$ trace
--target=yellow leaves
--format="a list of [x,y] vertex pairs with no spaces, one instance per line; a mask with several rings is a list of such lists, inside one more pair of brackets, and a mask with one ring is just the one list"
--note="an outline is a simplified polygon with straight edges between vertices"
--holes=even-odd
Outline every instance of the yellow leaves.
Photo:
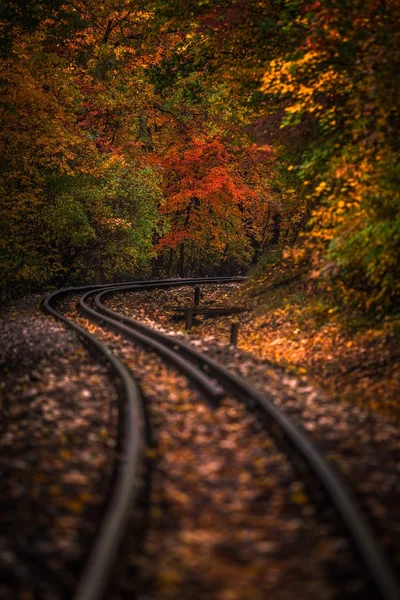
[[323,181],[315,188],[315,192],[316,194],[320,194],[327,186],[327,183],[324,181]]
[[311,87],[307,87],[301,84],[300,84],[298,92],[299,97],[300,96],[312,96],[314,93],[315,91],[316,90]]
[[292,84],[282,84],[279,90],[279,94],[280,93],[283,95],[288,93],[288,92],[292,93],[295,92],[295,86]]
[[304,105],[303,105],[299,103],[295,104],[284,109],[287,114],[294,114],[299,112],[304,109]]
[[314,51],[310,51],[306,53],[305,53],[302,58],[301,58],[294,64],[301,65],[305,65],[309,66],[312,62],[316,63],[319,59],[320,61],[320,56],[318,52]]
[[127,163],[124,157],[116,154],[111,154],[104,162],[104,168],[112,167],[112,166],[116,165],[121,167],[122,168],[127,167]]

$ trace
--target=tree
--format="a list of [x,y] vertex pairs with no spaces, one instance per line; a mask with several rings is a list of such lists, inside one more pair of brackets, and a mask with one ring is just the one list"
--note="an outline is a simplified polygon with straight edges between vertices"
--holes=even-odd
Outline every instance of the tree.
[[251,254],[250,241],[246,233],[246,216],[251,202],[256,194],[244,181],[239,172],[239,167],[242,151],[225,145],[221,139],[216,137],[212,139],[205,137],[191,140],[178,148],[174,145],[168,154],[164,157],[163,166],[165,170],[164,187],[166,201],[161,211],[168,217],[169,231],[159,240],[157,251],[167,249],[179,251],[179,264],[178,269],[180,276],[185,273],[185,257],[192,268],[202,264],[211,268],[216,268],[229,258],[234,258],[237,265],[246,264]]
[[[101,81],[103,72],[98,63],[104,57],[98,49],[105,37],[101,22],[107,14],[98,7],[96,19],[90,20],[95,7],[94,3],[54,6],[54,12],[41,11],[40,3],[30,2],[27,14],[11,10],[2,24],[3,39],[12,31],[14,41],[2,57],[2,152],[0,261],[2,268],[2,283],[24,291],[34,285],[92,278],[97,280],[130,274],[149,260],[152,254],[152,238],[157,226],[157,206],[161,199],[159,178],[151,167],[140,164],[121,147],[114,150],[105,140],[112,126],[105,133],[85,126],[84,115],[89,122],[88,106],[104,103],[105,89]],[[120,118],[117,108],[122,99],[118,95],[105,103],[112,123]],[[120,85],[127,74],[119,66],[114,73],[121,71]]]
[[364,307],[387,308],[396,304],[399,293],[399,243],[398,178],[399,79],[396,75],[399,58],[399,4],[394,1],[372,0],[368,2],[340,0],[269,2],[230,0],[221,2],[183,3],[179,0],[156,2],[164,20],[161,30],[179,29],[187,35],[180,42],[180,66],[186,53],[191,55],[193,64],[202,64],[209,85],[222,80],[230,87],[224,101],[228,104],[238,96],[249,119],[256,117],[250,128],[256,140],[273,144],[280,164],[286,165],[287,177],[279,178],[288,186],[276,188],[285,198],[294,188],[299,210],[294,207],[294,235],[285,238],[297,237],[299,225],[309,216],[307,238],[308,256],[322,280],[330,274],[343,297]]

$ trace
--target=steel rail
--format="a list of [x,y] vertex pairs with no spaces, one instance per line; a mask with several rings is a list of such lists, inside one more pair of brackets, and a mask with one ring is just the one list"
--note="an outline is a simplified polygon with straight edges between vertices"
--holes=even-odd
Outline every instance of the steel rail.
[[353,493],[341,475],[328,463],[323,455],[303,431],[296,426],[291,420],[274,405],[272,395],[260,393],[244,380],[226,369],[210,358],[194,349],[187,344],[155,330],[133,319],[108,309],[103,303],[104,297],[127,291],[140,291],[144,289],[163,287],[152,282],[150,284],[127,286],[120,288],[111,288],[98,292],[95,299],[96,308],[105,316],[121,326],[137,330],[193,360],[211,375],[247,403],[259,405],[272,424],[278,426],[288,442],[302,458],[320,482],[327,496],[339,514],[357,549],[360,557],[369,574],[382,600],[400,600],[400,585],[385,556],[383,551]]
[[[66,287],[47,295],[42,302],[41,307],[43,311],[61,321],[77,333],[80,338],[88,344],[89,349],[100,354],[122,383],[123,401],[121,397],[121,390],[117,390],[123,418],[119,420],[119,426],[123,426],[122,458],[118,464],[112,492],[107,504],[106,511],[82,572],[72,600],[100,600],[104,595],[107,581],[134,504],[138,498],[140,476],[144,459],[145,429],[144,420],[144,412],[140,390],[131,374],[110,350],[94,336],[59,312],[54,305],[66,297],[94,290],[118,289],[126,287],[127,282],[118,284],[88,285],[84,286]],[[244,281],[245,277],[220,277],[216,278],[188,278],[184,281],[188,284],[195,282],[208,283],[219,283],[237,281]],[[128,284],[139,286],[143,283],[171,285],[182,284],[182,280],[172,279],[142,281],[137,280]],[[221,396],[221,391],[215,384],[208,380],[208,385],[213,388],[215,400]]]
[[139,492],[141,471],[143,466],[145,438],[144,429],[144,414],[140,390],[129,372],[110,350],[95,337],[55,309],[53,304],[71,293],[67,288],[47,295],[42,304],[42,310],[61,321],[76,332],[88,345],[91,350],[100,353],[122,383],[124,400],[119,389],[120,409],[123,413],[123,418],[118,421],[123,430],[121,454],[111,494],[99,530],[91,548],[72,600],[99,600],[103,596],[109,575],[132,510],[132,505],[136,500]]
[[61,288],[54,293],[65,294],[73,294],[96,289],[121,288],[134,285],[142,286],[147,285],[170,284],[183,286],[198,283],[202,284],[241,282],[245,281],[248,277],[244,276],[228,277],[212,277],[196,278],[192,277],[186,278],[171,278],[147,280],[136,280],[118,283],[94,284],[79,286],[69,286]]
[[[199,390],[203,395],[207,401],[214,405],[224,396],[224,392],[221,387],[187,361],[150,336],[136,332],[131,329],[122,327],[116,328],[113,320],[105,316],[100,317],[98,312],[94,310],[88,305],[88,301],[91,296],[98,293],[98,288],[92,286],[79,300],[79,308],[82,315],[100,324],[107,326],[107,328],[115,333],[123,333],[131,340],[158,353],[165,360],[180,370]],[[210,284],[234,282],[241,282],[245,280],[245,277],[212,277],[208,278],[196,278],[153,280],[123,284],[113,289],[147,289],[177,287],[188,285],[194,283]],[[110,289],[109,284],[105,289]]]
[[93,291],[88,291],[79,301],[79,307],[81,314],[91,320],[96,322],[117,334],[122,334],[131,341],[156,352],[166,361],[181,371],[198,389],[204,396],[206,400],[214,405],[217,404],[224,395],[223,389],[191,363],[175,352],[166,347],[166,345],[159,342],[152,337],[136,331],[122,324],[107,316],[101,314],[89,306],[87,302],[90,297],[93,293],[97,293],[97,289]]
[[[98,293],[98,287],[87,291],[79,300],[79,307],[81,314],[98,323],[107,326],[107,328],[115,333],[124,333],[126,337],[140,345],[155,351],[165,360],[180,370],[199,390],[204,396],[206,400],[214,405],[218,403],[224,395],[224,391],[217,384],[187,361],[173,351],[170,350],[163,344],[151,337],[120,325],[117,329],[114,320],[106,316],[101,316],[87,304],[90,297]],[[115,288],[106,287],[109,289],[128,290],[137,289],[146,289],[179,287],[196,283],[210,284],[240,282],[244,281],[246,277],[209,277],[203,278],[168,279],[138,282],[122,285]]]

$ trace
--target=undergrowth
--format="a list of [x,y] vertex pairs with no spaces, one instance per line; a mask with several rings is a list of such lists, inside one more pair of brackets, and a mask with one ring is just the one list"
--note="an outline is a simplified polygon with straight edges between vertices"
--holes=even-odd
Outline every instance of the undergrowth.
[[358,310],[348,305],[340,305],[337,298],[324,288],[320,288],[312,276],[312,272],[292,262],[281,260],[265,267],[262,273],[259,268],[240,291],[238,301],[245,303],[251,311],[242,326],[240,347],[271,361],[288,371],[307,378],[316,383],[327,393],[341,400],[367,405],[372,409],[384,412],[394,418],[399,417],[398,398],[400,390],[400,349],[397,341],[400,336],[400,314],[393,314],[382,317]]

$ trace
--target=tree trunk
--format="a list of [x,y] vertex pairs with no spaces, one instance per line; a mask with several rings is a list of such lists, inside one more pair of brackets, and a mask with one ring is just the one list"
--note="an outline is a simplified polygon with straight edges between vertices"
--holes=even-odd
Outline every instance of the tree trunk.
[[293,229],[293,233],[292,238],[290,242],[290,246],[293,247],[295,244],[297,240],[298,236],[300,232],[305,226],[307,222],[309,215],[309,210],[306,210],[302,217],[294,227]]
[[273,217],[273,233],[270,245],[271,248],[275,248],[278,246],[280,237],[281,223],[281,215],[277,212]]
[[167,270],[167,275],[170,276],[172,263],[174,254],[174,252],[172,248],[170,249],[168,265]]
[[259,256],[263,249],[265,243],[265,239],[270,219],[270,216],[271,210],[269,206],[265,222],[263,227],[261,241],[255,245],[255,249],[254,254],[252,261],[253,264],[256,264],[258,260]]
[[179,275],[180,277],[184,277],[184,243],[181,243],[179,249]]
[[[184,243],[183,241],[180,245],[179,250],[179,275],[180,277],[184,277]],[[188,206],[184,224],[184,230],[188,226],[190,218],[191,208],[193,200],[192,200]]]

